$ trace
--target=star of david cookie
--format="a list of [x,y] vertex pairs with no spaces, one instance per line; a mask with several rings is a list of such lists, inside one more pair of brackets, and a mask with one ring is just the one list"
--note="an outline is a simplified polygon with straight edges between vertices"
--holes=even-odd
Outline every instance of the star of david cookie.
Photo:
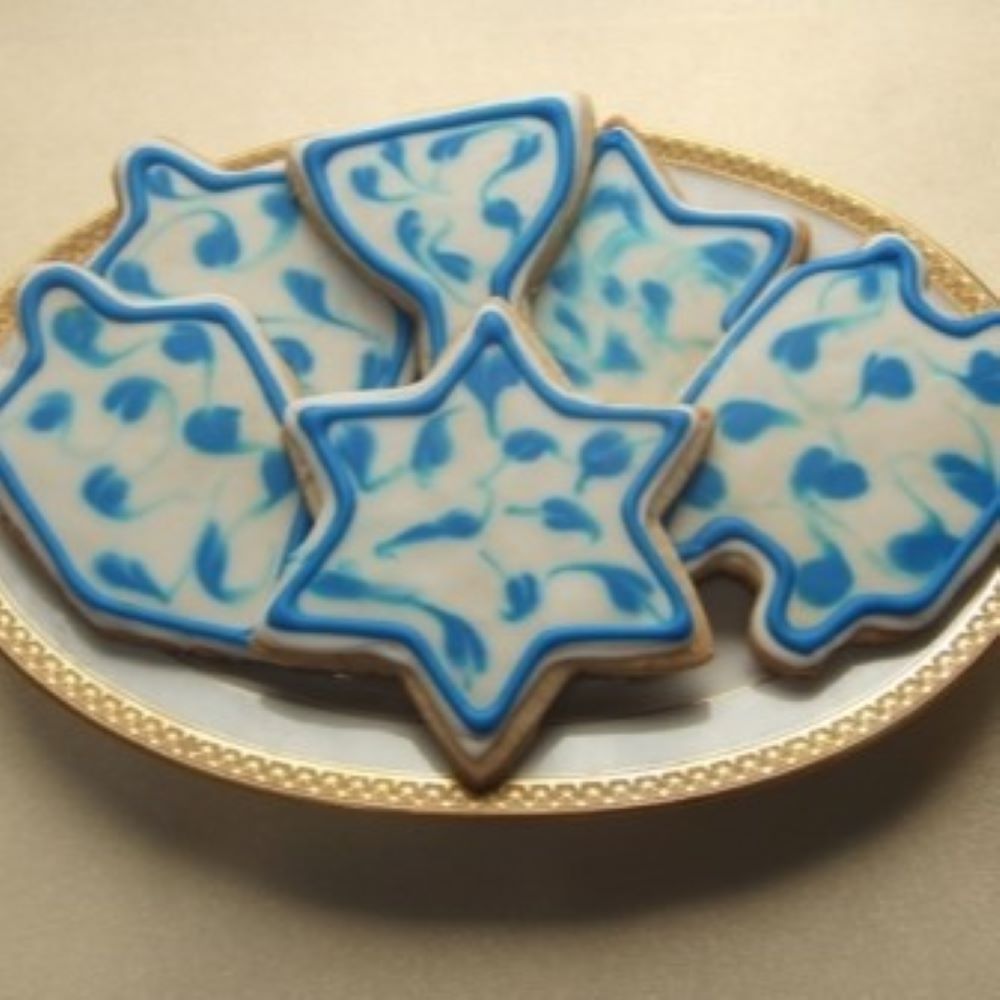
[[520,753],[558,690],[575,673],[646,674],[705,660],[711,640],[696,597],[657,520],[696,462],[710,433],[707,415],[695,408],[609,407],[567,393],[502,302],[483,307],[466,336],[454,342],[425,380],[411,387],[297,401],[289,408],[288,434],[319,500],[314,529],[292,559],[257,639],[269,655],[290,663],[349,669],[382,669],[400,677],[464,781],[480,788],[497,782]]
[[593,166],[581,205],[564,247],[533,301],[533,321],[546,348],[553,354],[576,389],[608,402],[664,404],[676,401],[686,383],[717,346],[727,330],[767,284],[803,250],[804,236],[792,221],[775,214],[697,210],[680,202],[640,142],[628,129],[617,126],[602,131],[595,144]]

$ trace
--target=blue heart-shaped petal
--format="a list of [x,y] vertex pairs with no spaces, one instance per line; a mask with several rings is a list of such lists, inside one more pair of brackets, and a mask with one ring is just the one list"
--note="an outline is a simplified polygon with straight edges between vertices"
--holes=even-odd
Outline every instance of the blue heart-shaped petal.
[[725,479],[721,471],[714,465],[708,462],[703,462],[687,486],[681,498],[681,502],[701,510],[708,510],[718,504],[725,496],[727,491]]
[[140,296],[152,298],[160,297],[152,281],[147,268],[139,261],[124,260],[114,265],[110,275],[111,280],[119,290]]
[[84,499],[93,510],[110,519],[120,519],[128,516],[127,507],[131,486],[128,480],[121,475],[113,465],[107,464],[95,468],[88,475],[82,485],[81,492]]
[[162,352],[171,360],[179,364],[187,364],[213,361],[214,351],[209,334],[200,323],[189,321],[178,321],[172,325],[161,343]]
[[46,433],[66,424],[71,420],[74,406],[72,397],[69,393],[57,390],[46,393],[39,397],[27,418],[27,424],[33,430],[40,433]]
[[996,499],[998,486],[990,469],[971,460],[958,452],[941,452],[934,457],[934,466],[952,489],[977,507],[984,508]]
[[294,491],[296,487],[296,481],[293,468],[285,452],[277,449],[265,451],[260,461],[260,473],[268,504],[276,503]]
[[851,460],[838,458],[829,448],[815,445],[801,454],[795,466],[792,476],[792,487],[800,496],[813,492],[828,499],[841,500],[853,499],[864,494],[869,486],[868,476],[863,466]]
[[466,374],[465,385],[484,408],[491,431],[495,431],[497,405],[500,395],[507,389],[520,383],[520,375],[505,353],[497,348],[483,353]]
[[197,409],[190,414],[186,420],[183,429],[184,438],[191,447],[200,452],[219,455],[235,453],[241,450],[240,433],[240,425],[242,413],[239,409],[226,406],[210,406]]
[[600,289],[602,297],[607,304],[613,307],[619,307],[625,304],[627,297],[627,291],[621,279],[612,274],[608,274],[604,278],[601,283]]
[[776,338],[770,349],[770,356],[793,372],[799,373],[811,369],[818,359],[820,339],[837,325],[837,321],[828,319],[809,322],[787,329]]
[[228,216],[220,212],[214,212],[212,227],[197,239],[194,246],[194,251],[198,260],[205,268],[212,269],[229,267],[237,262],[241,253],[241,245],[235,226]]
[[618,429],[607,429],[595,432],[586,439],[579,451],[580,474],[576,486],[576,491],[581,492],[590,478],[612,478],[624,472],[631,462],[633,454],[632,446],[624,435]]
[[482,217],[487,224],[497,228],[506,229],[516,236],[520,233],[523,227],[523,218],[517,206],[512,200],[505,198],[499,198],[485,202],[482,208]]
[[959,540],[946,531],[937,518],[930,518],[922,527],[914,531],[899,534],[890,540],[887,547],[888,554],[893,563],[903,571],[915,576],[922,576],[932,572],[950,558],[959,544]]
[[914,388],[913,378],[909,367],[902,359],[872,354],[865,360],[862,371],[861,398],[876,395],[892,400],[904,399],[912,395]]
[[299,217],[300,211],[289,189],[284,187],[266,193],[261,200],[261,207],[264,212],[282,227],[286,227],[295,223]]
[[967,374],[961,378],[962,383],[982,402],[992,405],[1000,405],[1000,355],[986,350],[979,350],[971,358]]
[[801,564],[797,570],[795,580],[795,591],[802,600],[811,605],[824,608],[835,604],[845,596],[851,588],[854,580],[852,570],[838,547],[827,541],[821,556]]
[[371,488],[370,477],[371,469],[377,450],[377,440],[370,428],[361,423],[348,423],[331,439],[336,460],[341,461],[351,470],[359,486],[364,490]]
[[713,268],[727,278],[735,279],[747,276],[753,268],[755,261],[755,253],[752,246],[743,240],[731,238],[713,242],[698,249],[703,259]]
[[140,560],[113,552],[102,552],[94,559],[94,570],[98,577],[111,587],[129,590],[165,603],[169,598],[167,592],[154,579],[151,573]]
[[662,332],[665,326],[668,314],[673,302],[673,296],[668,286],[660,282],[649,280],[645,280],[639,284],[639,292],[646,308],[647,319],[651,327],[658,332]]
[[722,404],[717,413],[717,424],[719,432],[727,439],[740,444],[752,442],[772,428],[782,426],[790,426],[798,423],[797,419],[792,413],[755,400],[733,400]]
[[542,502],[540,509],[544,526],[550,530],[558,532],[580,532],[595,540],[601,536],[602,530],[598,522],[579,503],[564,497],[549,497]]
[[503,442],[503,452],[506,457],[516,461],[526,463],[535,461],[547,454],[558,454],[559,447],[557,441],[548,433],[532,428],[524,428],[513,432],[506,437]]
[[623,334],[613,331],[608,334],[605,341],[603,353],[600,362],[601,367],[606,371],[625,372],[640,372],[643,367],[642,362],[630,347],[626,338]]
[[143,376],[130,376],[119,380],[109,387],[102,400],[103,409],[107,412],[116,415],[123,423],[133,423],[143,418],[148,411],[156,394],[164,386],[157,380]]
[[537,608],[540,597],[538,580],[533,574],[525,573],[506,579],[504,591],[506,602],[506,606],[502,613],[502,617],[507,621],[513,622],[522,620],[528,616]]
[[454,447],[447,423],[451,415],[449,411],[444,411],[434,415],[423,424],[415,440],[410,459],[410,465],[420,482],[426,484],[437,469],[446,465],[453,459]]
[[307,376],[312,370],[315,364],[313,354],[305,344],[297,338],[289,336],[275,337],[271,342],[282,360],[295,375],[301,377]]

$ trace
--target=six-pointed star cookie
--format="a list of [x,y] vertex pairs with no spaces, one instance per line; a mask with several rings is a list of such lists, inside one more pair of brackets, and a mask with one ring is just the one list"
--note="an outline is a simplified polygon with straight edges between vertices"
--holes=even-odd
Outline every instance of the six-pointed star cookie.
[[695,408],[608,407],[573,396],[552,379],[503,304],[490,304],[423,382],[411,387],[293,403],[287,428],[319,499],[316,526],[296,555],[257,639],[269,652],[294,662],[351,668],[358,655],[336,656],[357,647],[403,677],[416,702],[466,781],[481,786],[498,781],[571,671],[614,673],[644,672],[703,661],[710,641],[699,604],[658,523],[659,513],[683,482],[707,440],[710,422]]
[[779,215],[760,212],[723,212],[694,209],[678,199],[636,135],[621,126],[603,130],[595,143],[594,164],[580,208],[563,249],[541,285],[533,306],[534,326],[577,390],[609,402],[661,405],[676,401],[686,383],[717,346],[730,326],[774,276],[801,253],[804,240],[796,224]]
[[760,586],[750,637],[768,662],[787,669],[809,667],[865,629],[912,631],[938,613],[964,580],[994,552],[1000,532],[1000,322],[998,311],[961,319],[941,313],[923,294],[920,260],[914,248],[899,237],[885,237],[861,251],[818,260],[789,273],[736,327],[724,346],[693,383],[685,399],[711,407],[718,423],[708,458],[683,493],[667,523],[682,555],[695,570],[736,569]]
[[158,142],[135,146],[122,157],[116,175],[121,217],[112,236],[94,258],[90,267],[127,293],[149,300],[208,293],[231,295],[250,311],[297,381],[302,394],[394,385],[410,380],[411,320],[373,287],[316,232],[295,201],[283,163],[240,170],[220,170],[169,144]]
[[592,114],[588,100],[577,96],[543,96],[476,106],[398,121],[377,127],[309,138],[294,147],[291,161],[299,187],[321,225],[391,293],[419,313],[422,331],[419,345],[424,369],[437,358],[453,336],[466,329],[478,308],[491,294],[517,302],[555,247],[574,209],[590,164]]

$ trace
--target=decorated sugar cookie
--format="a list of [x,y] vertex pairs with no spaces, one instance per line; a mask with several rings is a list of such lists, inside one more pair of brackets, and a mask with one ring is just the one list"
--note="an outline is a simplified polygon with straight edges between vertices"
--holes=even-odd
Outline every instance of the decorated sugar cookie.
[[659,513],[695,465],[708,436],[708,419],[695,408],[608,407],[567,394],[541,365],[506,307],[498,303],[483,308],[468,335],[453,346],[423,382],[407,388],[296,402],[289,410],[289,433],[320,499],[315,527],[296,555],[257,639],[270,654],[294,663],[386,670],[400,675],[463,778],[480,787],[497,781],[524,746],[544,710],[573,671],[635,674],[701,661],[709,655],[708,633],[696,598],[660,528]]
[[290,394],[281,365],[247,315],[216,299],[146,303],[119,296],[105,282],[74,266],[54,265],[38,269],[22,288],[18,309],[26,347],[20,363],[0,392],[0,495],[5,513],[75,604],[96,624],[185,648],[243,649],[292,547],[306,530],[306,519],[292,470],[282,444],[281,418]]
[[493,294],[516,302],[554,249],[575,205],[589,165],[592,127],[590,105],[584,98],[551,96],[476,106],[345,133],[334,133],[305,140],[293,149],[293,164],[302,191],[323,226],[395,296],[419,312],[425,367],[439,356],[455,333],[465,330],[482,302]]
[[562,252],[545,279],[534,302],[534,324],[576,389],[610,402],[663,404],[672,402],[739,315],[770,280],[800,252],[801,239],[792,221],[764,213],[725,213],[692,209],[677,199],[637,138],[623,127],[611,127],[598,136],[592,171],[578,214]]
[[1000,312],[960,319],[941,313],[924,295],[917,252],[902,239],[888,236],[861,251],[815,261],[790,273],[745,317],[685,394],[685,400],[714,410],[717,429],[709,454],[666,521],[683,557],[694,568],[730,567],[749,574],[761,587],[752,628],[752,639],[769,662],[786,669],[810,666],[863,630],[914,630],[938,612],[966,578],[995,551],[1000,513]]
[[299,210],[282,164],[232,171],[218,169],[162,142],[134,147],[120,162],[117,177],[121,214],[117,229],[90,265],[123,292],[149,299],[221,293],[236,298],[249,310],[305,393],[385,386],[408,380],[411,342],[410,321],[322,239]]

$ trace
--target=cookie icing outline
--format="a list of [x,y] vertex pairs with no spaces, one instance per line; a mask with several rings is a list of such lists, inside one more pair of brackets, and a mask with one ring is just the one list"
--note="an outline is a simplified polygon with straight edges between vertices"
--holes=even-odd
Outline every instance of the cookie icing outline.
[[[155,140],[132,146],[120,157],[115,170],[115,184],[119,202],[119,210],[114,229],[104,243],[89,260],[88,268],[109,282],[120,294],[133,295],[131,291],[118,285],[113,273],[123,254],[148,223],[151,211],[149,170],[162,166],[179,174],[209,196],[258,187],[280,185],[290,200],[294,200],[292,181],[287,166],[279,160],[266,164],[238,169],[219,167],[167,141]],[[414,356],[413,322],[405,312],[389,300],[384,303],[393,320],[393,329],[383,330],[388,350],[380,354],[390,365],[379,376],[385,380],[378,385],[394,385],[408,380]],[[143,300],[153,301],[224,294],[240,300],[239,293],[221,292],[212,287],[211,274],[207,274],[204,288],[168,293],[155,299],[140,295]],[[359,274],[352,277],[369,295],[386,298]],[[336,337],[356,335],[342,324],[333,322]],[[298,225],[311,226],[302,207],[297,207],[302,217],[297,220]],[[266,325],[255,315],[255,322],[271,340]],[[300,379],[290,364],[282,358],[297,383]],[[317,231],[309,234],[321,246],[323,238]],[[351,265],[340,264],[346,277]],[[332,258],[337,253],[333,248],[326,247]],[[332,391],[318,386],[314,391]]]
[[[964,533],[943,569],[933,570],[922,588],[903,595],[867,592],[852,595],[819,624],[803,627],[790,626],[784,613],[794,581],[795,565],[790,555],[767,534],[737,515],[711,518],[691,537],[681,538],[674,531],[678,553],[694,574],[724,572],[727,553],[753,567],[756,594],[752,616],[752,637],[774,665],[801,668],[813,666],[867,628],[907,631],[918,628],[932,619],[985,560],[1000,540],[1000,491],[995,490],[992,500]],[[897,234],[879,236],[861,249],[810,261],[784,274],[746,314],[686,388],[681,399],[690,405],[700,401],[715,377],[743,341],[753,336],[756,326],[800,284],[816,274],[846,272],[873,264],[889,264],[900,278],[898,302],[916,320],[934,333],[965,342],[1000,324],[1000,311],[989,311],[971,316],[952,316],[940,310],[924,295],[923,262],[913,245]],[[670,531],[689,484],[664,516],[664,526]]]
[[380,125],[306,138],[293,146],[291,159],[307,201],[349,254],[401,296],[419,314],[422,348],[428,365],[434,363],[447,346],[454,332],[448,328],[440,295],[433,283],[421,275],[417,277],[397,264],[359,232],[341,206],[324,174],[336,154],[394,139],[405,139],[424,133],[520,118],[540,118],[554,133],[556,145],[556,176],[551,190],[527,230],[519,235],[490,276],[488,295],[515,301],[522,296],[536,266],[547,254],[567,214],[572,212],[589,169],[592,119],[589,100],[581,95],[548,95],[482,104],[401,119]]
[[[761,260],[755,260],[748,275],[739,279],[741,288],[727,303],[717,323],[705,332],[714,336],[716,343],[704,352],[703,362],[767,285],[801,253],[805,240],[805,231],[792,220],[773,212],[732,211],[697,208],[671,188],[670,179],[657,167],[641,139],[626,125],[615,122],[601,130],[594,141],[592,167],[575,217],[568,230],[566,242],[533,295],[530,309],[541,340],[563,366],[555,331],[559,330],[554,318],[543,323],[549,296],[557,306],[574,297],[556,288],[555,277],[562,263],[573,255],[574,238],[577,230],[588,225],[585,215],[593,201],[601,170],[608,157],[621,156],[629,172],[629,189],[642,191],[643,207],[651,206],[658,229],[664,225],[673,230],[697,229],[753,231],[763,235],[770,242]],[[609,402],[628,401],[636,386],[609,382],[587,358],[580,365],[588,375],[598,371],[593,383],[577,383],[568,367],[563,368],[578,392],[590,393]],[[652,369],[645,365],[640,386],[653,380],[656,373],[671,360],[668,353]],[[589,302],[585,300],[578,315],[590,336],[609,332],[605,326],[590,329],[585,317]],[[675,381],[676,396],[697,369],[692,366]],[[652,405],[667,404],[666,395]],[[656,280],[658,275],[652,272],[644,278]],[[625,335],[626,342],[632,343],[636,337]],[[616,188],[620,182],[608,181]],[[597,293],[592,289],[591,302]]]
[[[663,659],[709,639],[699,602],[676,558],[672,568],[660,549],[664,541],[657,526],[654,496],[671,476],[665,468],[672,461],[685,461],[699,433],[704,433],[704,414],[685,407],[665,408],[610,406],[568,393],[541,366],[503,303],[490,302],[478,312],[469,335],[455,343],[430,376],[413,386],[381,392],[382,400],[372,400],[372,393],[332,396],[324,400],[297,400],[288,409],[287,426],[298,450],[308,458],[310,473],[322,479],[324,499],[311,535],[303,542],[274,597],[257,638],[272,656],[299,650],[312,654],[352,652],[350,637],[363,646],[365,640],[407,651],[403,656],[384,654],[399,669],[424,682],[470,735],[491,737],[516,715],[549,668],[578,655],[596,661],[624,654],[650,658],[652,645]],[[521,652],[517,666],[508,673],[501,692],[486,709],[470,705],[459,698],[436,653],[415,628],[346,615],[319,619],[298,610],[298,601],[344,539],[357,510],[356,492],[339,454],[325,431],[341,419],[425,416],[438,410],[489,348],[499,347],[520,373],[534,397],[561,418],[597,421],[613,425],[635,423],[658,425],[664,433],[638,472],[631,473],[614,516],[620,518],[633,550],[669,599],[673,619],[662,627],[550,628]]]
[[[0,414],[46,365],[45,334],[40,327],[42,301],[53,291],[66,288],[106,319],[122,323],[193,322],[220,327],[248,364],[250,376],[260,389],[263,401],[279,428],[291,396],[282,365],[269,355],[268,343],[256,332],[251,316],[233,302],[222,297],[209,297],[148,301],[122,297],[107,281],[76,265],[57,263],[37,266],[19,288],[17,308],[24,349],[16,365],[0,387]],[[75,566],[73,557],[9,460],[4,448],[0,448],[0,490],[19,529],[31,535],[31,546],[63,590],[89,621],[103,628],[133,628],[180,648],[206,646],[229,653],[247,650],[253,629],[253,621],[240,629],[179,615],[158,613],[128,603],[98,589]],[[311,521],[301,497],[290,519],[281,565],[286,564],[295,545],[302,539]]]

